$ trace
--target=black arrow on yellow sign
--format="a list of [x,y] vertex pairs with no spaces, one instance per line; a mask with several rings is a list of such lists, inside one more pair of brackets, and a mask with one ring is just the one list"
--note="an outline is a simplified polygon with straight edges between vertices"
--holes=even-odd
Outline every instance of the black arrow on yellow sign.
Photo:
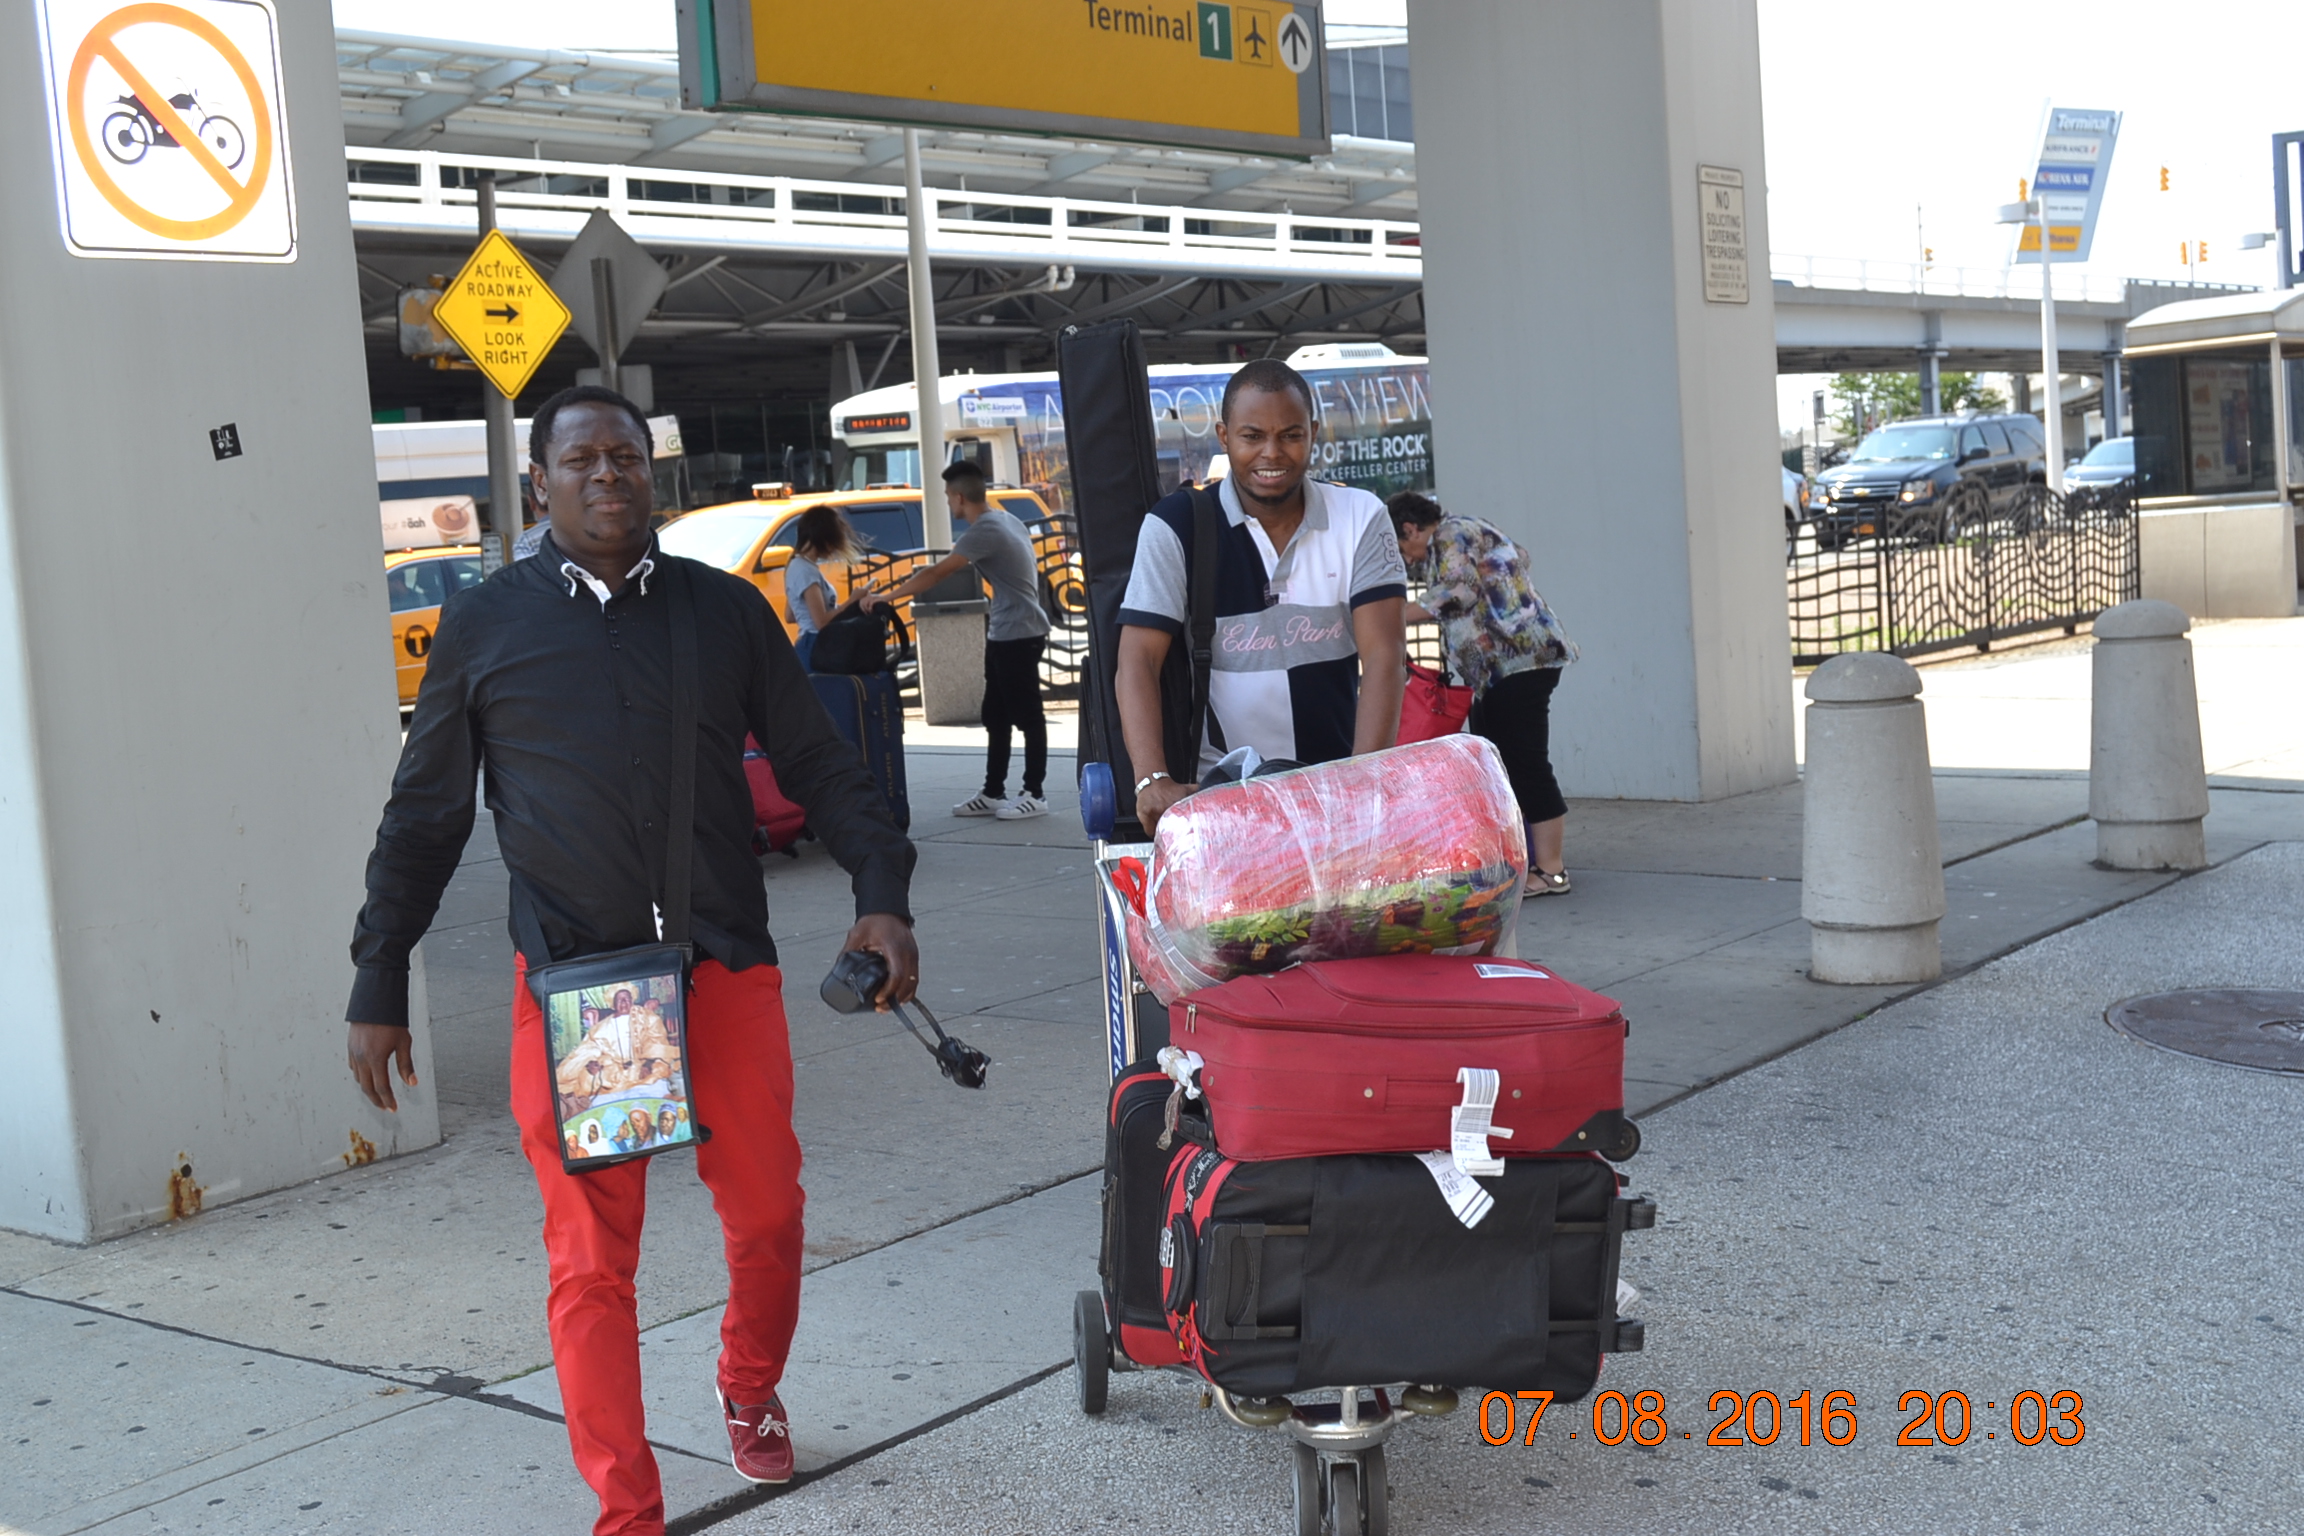
[[485,316],[492,319],[499,319],[508,324],[515,322],[518,318],[519,311],[508,302],[500,308],[492,308],[482,311]]

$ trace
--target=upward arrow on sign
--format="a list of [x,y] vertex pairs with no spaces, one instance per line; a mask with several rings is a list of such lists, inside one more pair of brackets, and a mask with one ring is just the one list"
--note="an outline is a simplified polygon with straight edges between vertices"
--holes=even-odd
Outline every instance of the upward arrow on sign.
[[1299,14],[1291,11],[1283,19],[1279,28],[1279,46],[1283,62],[1292,72],[1302,73],[1311,60],[1313,44],[1309,29]]

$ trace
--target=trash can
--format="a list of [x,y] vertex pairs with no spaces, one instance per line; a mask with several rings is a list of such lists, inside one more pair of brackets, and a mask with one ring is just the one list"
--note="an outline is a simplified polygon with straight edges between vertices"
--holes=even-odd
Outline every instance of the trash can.
[[927,725],[980,725],[984,686],[984,650],[990,605],[980,580],[972,570],[962,570],[915,598],[912,607],[924,717]]

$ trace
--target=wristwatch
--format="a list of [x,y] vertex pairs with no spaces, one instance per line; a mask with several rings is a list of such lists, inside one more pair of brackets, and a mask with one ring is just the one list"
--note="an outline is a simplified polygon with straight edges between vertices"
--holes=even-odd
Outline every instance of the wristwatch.
[[1143,777],[1135,784],[1133,793],[1140,794],[1156,780],[1172,778],[1170,774],[1162,771],[1156,771]]

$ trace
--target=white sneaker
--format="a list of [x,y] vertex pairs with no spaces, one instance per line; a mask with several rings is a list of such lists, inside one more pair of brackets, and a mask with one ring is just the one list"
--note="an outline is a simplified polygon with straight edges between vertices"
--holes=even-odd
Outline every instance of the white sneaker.
[[1047,815],[1050,808],[1045,798],[1028,794],[1020,794],[1016,797],[999,803],[995,812],[998,819],[1011,821]]
[[954,806],[953,815],[960,817],[990,817],[997,814],[1005,802],[999,801],[980,793]]

